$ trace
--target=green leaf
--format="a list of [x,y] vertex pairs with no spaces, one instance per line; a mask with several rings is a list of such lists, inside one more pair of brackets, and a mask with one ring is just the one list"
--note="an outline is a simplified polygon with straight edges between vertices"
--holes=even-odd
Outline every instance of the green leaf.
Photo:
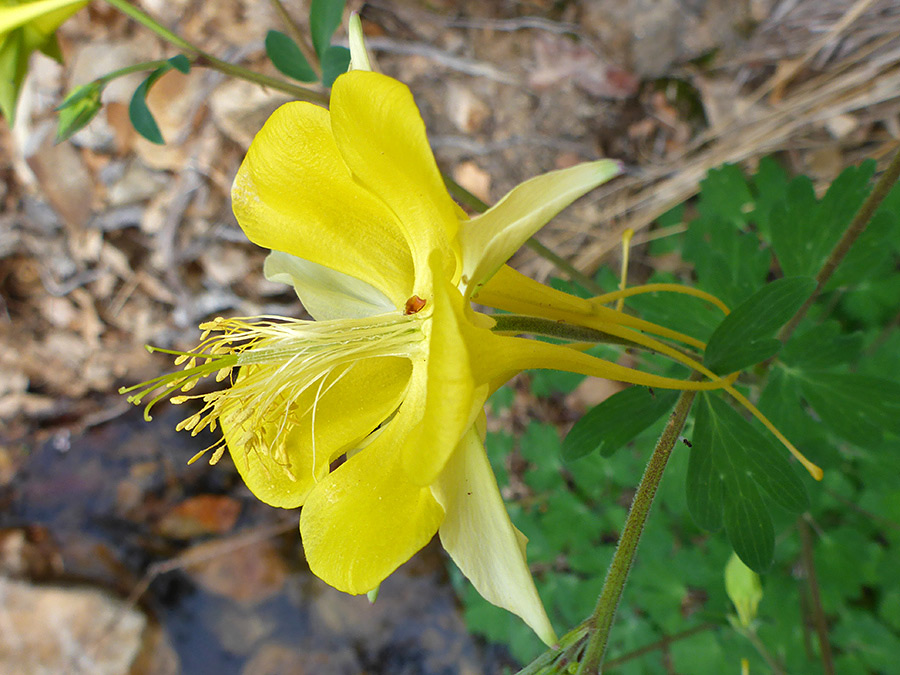
[[301,51],[298,45],[287,34],[274,30],[269,30],[265,39],[265,47],[267,55],[277,69],[285,75],[301,82],[315,82],[318,78]]
[[771,254],[769,250],[761,247],[757,236],[726,227],[720,222],[701,218],[691,223],[685,239],[684,258],[694,263],[699,287],[719,297],[731,307],[744,300],[764,282],[771,266]]
[[338,76],[347,72],[350,64],[350,53],[349,49],[339,46],[332,46],[327,49],[321,59],[322,73],[322,82],[324,86],[330,87]]
[[329,47],[331,39],[335,31],[341,23],[345,2],[344,0],[312,0],[310,8],[310,29],[313,45],[322,62],[323,75],[325,71],[325,54]]
[[531,421],[520,441],[519,448],[523,457],[531,464],[524,474],[525,479],[529,486],[538,491],[546,490],[553,491],[561,488],[560,465],[559,461],[560,445],[559,434],[555,426],[551,424]]
[[862,335],[858,333],[844,334],[838,321],[827,321],[798,334],[786,343],[779,358],[787,365],[806,370],[817,370],[855,361],[859,357],[862,346]]
[[571,462],[596,450],[604,457],[610,457],[615,450],[624,445],[652,424],[673,406],[678,396],[678,391],[663,390],[652,393],[645,387],[632,386],[609,397],[584,415],[572,428],[564,440],[561,451],[564,461]]
[[699,406],[696,413],[694,431],[686,479],[686,500],[689,512],[699,527],[712,532],[719,530],[722,526],[722,513],[724,498],[722,477],[717,469],[714,454],[714,440],[712,436],[712,428],[709,422],[710,413],[707,406]]
[[812,418],[803,406],[799,382],[793,370],[784,367],[776,362],[773,366],[757,403],[759,410],[788,438],[797,446],[815,443],[816,450],[821,450],[822,436],[826,433],[821,424]]
[[892,274],[895,268],[893,259],[892,244],[898,239],[897,217],[892,213],[881,211],[873,217],[825,286],[826,291],[857,284],[869,278]]
[[755,224],[761,238],[767,241],[771,241],[771,216],[773,209],[785,200],[790,181],[783,167],[770,155],[761,159],[753,180],[753,186],[756,197],[752,220]]
[[821,201],[816,200],[811,181],[805,177],[796,178],[789,187],[786,201],[772,211],[771,233],[773,246],[785,276],[814,276],[818,271],[870,191],[870,182],[874,169],[874,162],[865,162],[861,166],[848,168],[834,181]]
[[177,55],[167,59],[173,68],[184,74],[189,74],[191,67],[191,62],[185,55]]
[[731,312],[713,333],[707,345],[704,361],[709,368],[720,373],[731,373],[775,355],[780,347],[780,343],[772,337],[773,333],[793,316],[811,294],[816,286],[815,280],[804,278],[785,278],[767,284]]
[[698,210],[703,217],[711,218],[731,224],[740,228],[746,223],[754,201],[743,172],[738,165],[726,164],[716,169],[711,169],[701,183],[701,189],[698,206]]
[[886,431],[900,434],[900,384],[894,381],[870,376],[846,373],[804,372],[799,374],[801,390],[808,403],[815,411],[824,425],[843,438],[861,446],[874,445],[882,440]]
[[163,145],[164,141],[158,126],[146,103],[146,97],[150,87],[166,69],[160,68],[155,71],[136,88],[129,105],[129,116],[133,126],[143,137],[153,143]]
[[78,131],[86,126],[102,108],[101,97],[103,86],[100,82],[95,81],[78,87],[72,91],[56,109],[59,113],[59,118],[55,143],[59,143],[68,139]]
[[751,481],[732,475],[726,486],[731,495],[724,505],[723,519],[727,536],[739,558],[751,569],[760,573],[766,572],[771,565],[774,553],[774,545],[775,535],[771,517],[757,488]]
[[729,539],[735,551],[747,566],[758,572],[764,571],[770,564],[774,548],[774,529],[761,489],[772,502],[791,512],[800,512],[808,506],[808,498],[804,485],[787,459],[783,448],[770,437],[759,432],[736,411],[716,396],[703,394],[699,398],[687,478],[687,495],[688,507],[697,524],[705,529],[716,529],[723,522]]

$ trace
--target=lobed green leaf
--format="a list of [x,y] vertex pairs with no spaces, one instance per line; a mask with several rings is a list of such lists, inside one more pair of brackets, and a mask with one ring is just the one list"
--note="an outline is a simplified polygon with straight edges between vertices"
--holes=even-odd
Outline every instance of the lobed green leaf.
[[782,449],[770,437],[759,432],[736,411],[718,397],[703,393],[699,399],[686,485],[688,508],[698,525],[706,529],[717,529],[723,522],[730,542],[743,562],[754,571],[762,572],[770,565],[774,548],[774,528],[762,490],[767,498],[779,506],[791,512],[799,512],[808,507],[808,497],[804,485],[786,458]]
[[894,381],[870,376],[850,373],[803,372],[798,375],[803,396],[816,413],[824,425],[843,438],[857,445],[875,445],[884,438],[886,432],[900,434],[900,384]]
[[598,450],[602,456],[608,457],[652,424],[673,407],[678,396],[678,391],[663,390],[652,393],[645,387],[632,386],[609,397],[584,415],[572,428],[563,442],[561,451],[564,461],[573,461]]
[[710,338],[705,352],[704,363],[712,370],[722,373],[734,372],[773,356],[780,349],[780,343],[772,337],[775,331],[793,316],[815,289],[817,283],[812,279],[795,277],[782,279],[767,284],[731,312],[721,323]]

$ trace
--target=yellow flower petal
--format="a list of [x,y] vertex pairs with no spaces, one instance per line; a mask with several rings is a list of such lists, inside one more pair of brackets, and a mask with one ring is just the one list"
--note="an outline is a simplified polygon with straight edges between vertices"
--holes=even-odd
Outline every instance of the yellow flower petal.
[[240,225],[250,240],[263,247],[284,252],[317,263],[367,282],[389,297],[396,307],[401,307],[413,292],[413,269],[409,246],[402,229],[385,205],[356,183],[342,160],[332,135],[328,111],[308,103],[287,103],[274,112],[254,140],[236,177],[232,192],[233,209]]
[[456,208],[444,185],[427,140],[424,124],[408,88],[396,80],[374,72],[352,71],[337,78],[332,89],[331,102],[331,115],[334,137],[345,162],[359,182],[380,198],[405,228],[416,259],[417,271],[420,275],[427,269],[430,253],[437,249],[450,254],[449,242],[455,240],[457,225]]
[[477,431],[473,427],[463,438],[432,490],[445,512],[445,517],[439,531],[442,544],[462,572],[486,600],[521,617],[548,646],[556,643],[556,636],[543,607],[527,564],[523,542],[524,537],[511,523]]
[[60,60],[59,48],[54,34],[57,28],[73,14],[87,4],[86,0],[39,0],[10,6],[0,2],[0,111],[11,126],[14,121],[19,91],[27,73],[29,57],[35,49],[40,49],[53,58]]
[[[359,361],[341,375],[324,380],[321,387],[310,387],[297,401],[285,425],[272,424],[260,430],[263,440],[260,448],[249,447],[240,441],[247,431],[247,422],[235,425],[229,415],[222,415],[220,421],[232,458],[243,480],[256,497],[272,506],[292,508],[302,505],[315,484],[327,474],[330,462],[369,434],[399,406],[410,378],[410,362],[393,356]],[[267,378],[266,372],[281,366],[266,365],[243,368],[238,377]]]
[[0,39],[5,33],[29,23],[33,23],[35,28],[48,35],[53,32],[68,18],[82,7],[87,4],[87,0],[38,0],[17,5],[0,7]]
[[[488,389],[484,388],[479,397],[475,395],[476,386],[469,364],[469,357],[465,339],[461,331],[465,321],[462,306],[462,297],[457,289],[447,281],[436,279],[427,363],[417,365],[407,398],[421,408],[419,423],[406,439],[402,447],[403,466],[410,480],[420,485],[428,485],[435,480],[466,430],[470,427],[486,399]],[[489,331],[481,331],[489,337]]]
[[402,468],[397,447],[416,420],[416,407],[404,404],[396,416],[370,445],[354,455],[318,484],[309,496],[301,512],[300,529],[306,555],[311,571],[325,582],[344,592],[360,594],[369,592],[428,542],[436,532],[444,513],[428,488],[409,483]]
[[517,186],[486,212],[475,217],[461,225],[459,236],[463,260],[462,281],[469,295],[495,273],[529,238],[565,207],[594,188],[606,182],[620,173],[622,164],[611,159],[575,165],[569,168],[540,175]]

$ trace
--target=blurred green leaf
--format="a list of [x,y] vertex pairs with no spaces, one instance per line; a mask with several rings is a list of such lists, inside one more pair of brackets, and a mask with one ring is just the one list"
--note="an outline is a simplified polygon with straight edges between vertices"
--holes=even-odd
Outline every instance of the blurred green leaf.
[[562,456],[565,461],[572,461],[598,450],[602,456],[609,457],[620,447],[628,442],[673,407],[679,392],[668,390],[662,390],[652,393],[645,387],[632,386],[611,396],[586,413],[572,428],[562,444]]
[[862,335],[858,333],[845,333],[839,323],[832,320],[817,325],[797,334],[784,345],[779,358],[786,364],[795,368],[816,370],[854,361],[859,357],[862,346]]
[[167,59],[173,68],[184,74],[189,74],[191,67],[191,61],[184,55],[177,55]]
[[162,67],[152,72],[136,89],[129,104],[129,117],[136,131],[150,142],[161,145],[165,142],[154,118],[146,103],[146,97],[150,88],[169,67]]
[[714,219],[741,229],[751,213],[754,200],[743,172],[739,166],[732,164],[728,164],[710,170],[705,178],[701,181],[698,208],[701,217]]
[[265,47],[267,55],[276,68],[285,75],[301,82],[316,82],[318,78],[297,44],[289,36],[282,32],[274,30],[269,30],[265,39]]
[[786,198],[788,187],[790,182],[784,169],[773,157],[768,156],[761,159],[756,172],[753,177],[753,190],[755,194],[755,207],[752,214],[752,219],[761,238],[766,241],[771,241],[771,218],[772,210]]
[[831,633],[835,645],[847,652],[855,655],[874,673],[887,673],[896,672],[898,655],[900,651],[900,639],[880,622],[867,612],[852,609],[847,612],[840,624]]
[[322,62],[323,75],[325,70],[325,54],[329,47],[333,35],[341,22],[345,4],[345,0],[312,0],[309,13],[310,29],[313,45]]
[[330,87],[338,76],[348,71],[350,63],[350,53],[349,49],[339,46],[330,46],[321,57],[322,77],[323,86]]
[[59,118],[56,137],[56,144],[68,139],[78,131],[86,126],[102,108],[101,97],[103,86],[100,82],[95,81],[78,87],[71,92],[56,109],[59,113]]
[[705,352],[704,363],[711,369],[720,373],[731,373],[764,360],[774,355],[780,347],[780,342],[772,337],[776,330],[790,319],[812,293],[817,283],[812,279],[794,277],[781,279],[767,284],[731,312],[722,322],[710,338]]
[[876,444],[883,439],[885,432],[900,434],[900,384],[891,380],[849,373],[805,372],[799,375],[802,393],[823,424],[843,438],[861,446]]
[[851,248],[826,285],[824,290],[830,290],[859,283],[865,279],[891,274],[895,269],[891,245],[900,235],[897,218],[893,214],[882,211],[876,214]]
[[821,201],[816,200],[811,180],[804,177],[797,178],[790,184],[787,199],[781,206],[773,209],[771,216],[771,229],[772,243],[785,276],[815,276],[870,191],[870,181],[875,169],[874,162],[866,162],[859,166],[846,169],[831,185]]
[[[757,406],[780,431],[784,434],[796,445],[815,441],[818,446],[823,434],[822,426],[809,415],[803,405],[799,381],[794,371],[785,368],[776,362],[770,372],[758,402]],[[817,454],[817,460],[821,457]]]

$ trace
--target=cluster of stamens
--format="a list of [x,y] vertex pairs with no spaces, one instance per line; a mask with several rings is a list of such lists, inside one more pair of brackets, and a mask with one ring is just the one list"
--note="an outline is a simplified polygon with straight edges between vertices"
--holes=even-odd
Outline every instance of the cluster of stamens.
[[[202,333],[199,345],[190,351],[184,352],[148,347],[150,351],[172,354],[181,370],[120,390],[134,405],[141,405],[148,396],[152,396],[145,406],[145,418],[149,421],[151,407],[168,397],[174,405],[196,400],[202,403],[201,409],[181,421],[176,428],[196,435],[205,429],[215,431],[223,418],[238,435],[232,435],[232,449],[239,448],[244,452],[264,453],[293,477],[284,441],[287,429],[305,415],[312,413],[314,424],[316,403],[361,360],[393,356],[413,358],[423,346],[425,313],[408,314],[396,312],[372,317],[323,321],[307,321],[268,316],[245,318],[218,318],[200,325]],[[200,394],[188,394],[201,380],[211,377],[218,383],[228,380],[228,388]],[[197,454],[191,461],[212,450],[210,464],[216,463],[225,451],[225,440],[223,436],[215,443]],[[314,386],[316,392],[312,403],[304,407],[297,404],[300,397]]]

